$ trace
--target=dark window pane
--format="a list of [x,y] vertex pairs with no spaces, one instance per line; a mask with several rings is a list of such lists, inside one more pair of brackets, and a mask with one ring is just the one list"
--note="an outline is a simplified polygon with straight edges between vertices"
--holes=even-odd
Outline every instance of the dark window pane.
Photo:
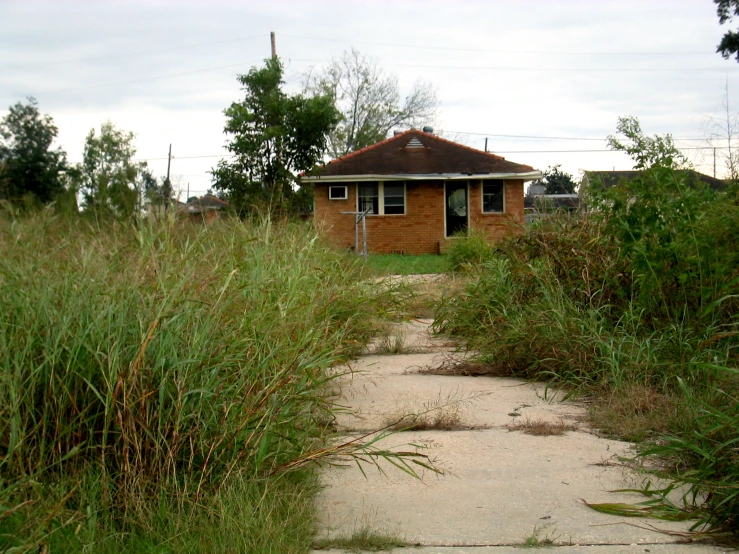
[[404,184],[390,184],[386,183],[384,186],[384,213],[392,215],[401,214],[401,215],[405,213],[405,208],[404,204],[405,202],[404,191],[405,189]]
[[504,186],[503,181],[483,181],[483,213],[502,213],[504,210]]
[[359,211],[365,211],[369,208],[369,214],[378,214],[379,210],[378,183],[365,183],[359,185],[358,206]]

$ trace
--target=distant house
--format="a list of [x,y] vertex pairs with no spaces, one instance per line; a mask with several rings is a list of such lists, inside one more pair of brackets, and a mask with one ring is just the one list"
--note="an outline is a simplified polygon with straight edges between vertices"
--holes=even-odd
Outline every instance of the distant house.
[[580,206],[580,196],[575,192],[574,194],[539,194],[533,195],[529,194],[524,197],[525,219],[526,223],[530,223],[555,212],[565,211],[571,213],[578,211]]
[[[585,171],[581,182],[580,191],[582,193],[595,182],[599,182],[605,188],[611,188],[623,182],[627,182],[641,173],[641,171],[631,170],[629,171]],[[678,170],[685,175],[689,179],[696,179],[706,184],[712,189],[718,191],[724,190],[727,186],[725,181],[706,175],[693,170]]]
[[177,210],[178,216],[200,222],[209,223],[219,217],[219,212],[229,207],[228,202],[209,194],[203,196],[192,200],[185,204],[179,203]]
[[337,246],[354,248],[362,228],[356,214],[365,214],[368,251],[380,253],[398,252],[411,254],[438,253],[444,250],[455,235],[465,233],[470,229],[483,232],[492,238],[497,238],[519,231],[524,221],[524,182],[540,178],[542,173],[530,166],[509,162],[502,157],[439,138],[427,128],[423,131],[413,129],[327,163],[310,174],[301,176],[301,182],[315,185],[314,218]]

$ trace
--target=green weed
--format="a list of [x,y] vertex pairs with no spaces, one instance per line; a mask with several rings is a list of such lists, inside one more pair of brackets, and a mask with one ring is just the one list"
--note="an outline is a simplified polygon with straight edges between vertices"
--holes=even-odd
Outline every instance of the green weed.
[[355,530],[351,535],[344,536],[325,538],[315,540],[313,544],[314,549],[322,550],[335,548],[350,552],[369,552],[389,550],[409,546],[406,541],[391,533],[376,530],[370,526],[364,526],[359,529]]

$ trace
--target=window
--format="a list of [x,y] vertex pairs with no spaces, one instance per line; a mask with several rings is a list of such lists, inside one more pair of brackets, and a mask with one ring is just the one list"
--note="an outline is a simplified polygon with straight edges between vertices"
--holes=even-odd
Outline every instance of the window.
[[485,180],[482,185],[483,207],[483,213],[504,213],[505,209],[504,192],[505,188],[503,180]]
[[388,215],[401,215],[405,213],[405,188],[404,183],[385,183],[383,188],[384,198],[384,213]]
[[405,215],[405,182],[369,182],[367,183],[358,183],[358,211],[364,211],[369,208],[369,214],[374,215]]
[[329,200],[344,200],[348,199],[348,186],[329,186],[328,191],[329,189]]
[[360,183],[358,186],[358,211],[363,212],[369,210],[367,214],[379,214],[379,183],[375,182],[376,183]]

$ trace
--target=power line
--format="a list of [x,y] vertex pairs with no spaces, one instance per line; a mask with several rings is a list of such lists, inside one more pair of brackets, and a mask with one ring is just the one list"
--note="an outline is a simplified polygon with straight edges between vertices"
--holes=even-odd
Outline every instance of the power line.
[[[619,153],[622,151],[607,149],[564,149],[562,150],[495,150],[490,152],[497,154],[515,154],[556,153]],[[212,158],[230,158],[237,157],[233,154],[214,154],[212,155],[173,156],[172,159],[177,160],[199,159]],[[688,147],[678,148],[678,150],[713,150],[711,149],[724,150],[729,149],[729,146],[703,146],[701,147]],[[154,158],[137,158],[133,160],[137,162],[146,161],[166,161],[168,157],[156,157]],[[188,174],[187,175],[193,176],[196,174]]]
[[119,86],[127,84],[131,84],[188,75],[196,74],[248,65],[255,63],[254,61],[240,63],[202,69],[185,72],[166,74],[125,81],[112,83],[106,83],[53,91],[48,91],[37,94],[30,95],[36,97],[41,97],[55,94],[59,94],[84,90],[114,86]]
[[[236,156],[233,154],[214,154],[212,155],[203,155],[181,156],[172,156],[172,159],[179,160],[193,159],[212,158],[230,158]],[[132,161],[161,161],[168,160],[168,157],[158,157],[156,158],[138,158]]]
[[[444,129],[443,132],[466,135],[471,135],[489,137],[517,138],[550,140],[561,140],[584,141],[603,141],[607,140],[607,137],[602,138],[586,137],[572,137],[550,136],[519,135],[471,132],[448,130]],[[683,141],[694,140],[706,140],[705,137],[683,137],[685,138],[672,137],[673,140],[679,140]]]
[[[462,70],[487,71],[526,72],[586,72],[590,73],[597,72],[614,72],[618,73],[629,72],[718,72],[739,71],[739,67],[690,68],[678,67],[671,68],[663,67],[640,67],[616,68],[594,67],[531,67],[509,66],[478,66],[444,65],[411,64],[389,63],[383,62],[382,66],[409,68]],[[290,58],[294,61],[317,63],[323,63],[324,60],[320,60],[304,58]]]
[[616,52],[596,51],[592,52],[558,51],[548,50],[544,51],[530,50],[505,50],[499,49],[444,47],[432,45],[419,45],[365,41],[350,39],[333,39],[331,38],[281,33],[281,36],[317,41],[372,45],[377,46],[384,46],[396,48],[403,48],[446,51],[475,52],[512,54],[533,54],[540,55],[544,54],[563,55],[576,55],[591,56],[595,55],[612,56],[643,56],[645,55],[666,56],[709,55],[714,53],[705,51],[679,52]]
[[[623,153],[619,150],[603,149],[569,149],[567,150],[506,150],[508,151],[500,150],[495,150],[490,152],[497,154],[509,154],[532,153],[593,153],[597,152],[604,153]],[[729,147],[721,147],[705,146],[703,147],[686,147],[678,148],[678,150],[702,150],[723,149],[729,149]]]
[[266,33],[261,34],[231,39],[172,47],[163,49],[142,51],[120,54],[82,58],[50,62],[23,64],[10,64],[2,67],[9,68],[42,67],[61,65],[91,61],[95,61],[113,59],[168,52],[201,47],[222,44],[244,41],[265,37]]

